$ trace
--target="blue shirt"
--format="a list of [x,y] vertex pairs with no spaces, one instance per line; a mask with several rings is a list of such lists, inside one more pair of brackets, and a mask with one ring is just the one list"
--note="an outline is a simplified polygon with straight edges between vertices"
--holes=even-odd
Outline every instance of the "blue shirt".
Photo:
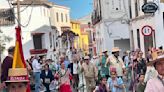
[[66,60],[64,61],[65,67],[66,68],[68,68],[68,66],[70,63],[70,62]]
[[117,79],[113,81],[110,77],[107,82],[109,86],[109,87],[111,90],[111,92],[123,92],[123,89],[114,87],[114,85],[122,86],[123,84],[123,80],[120,78],[115,78]]

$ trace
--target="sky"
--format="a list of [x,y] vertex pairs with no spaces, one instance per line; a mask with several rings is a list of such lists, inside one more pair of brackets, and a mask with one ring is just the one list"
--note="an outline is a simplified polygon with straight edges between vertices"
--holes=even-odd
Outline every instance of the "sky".
[[72,19],[77,19],[87,15],[91,13],[92,11],[92,6],[93,8],[92,3],[93,0],[48,0],[51,1],[57,4],[69,7],[70,9],[71,7],[71,10],[70,14]]

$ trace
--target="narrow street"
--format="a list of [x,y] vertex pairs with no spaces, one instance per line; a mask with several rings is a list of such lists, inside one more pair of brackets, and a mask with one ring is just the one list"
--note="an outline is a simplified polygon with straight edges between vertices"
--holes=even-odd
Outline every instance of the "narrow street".
[[164,92],[164,24],[164,0],[0,0],[0,76],[0,92]]

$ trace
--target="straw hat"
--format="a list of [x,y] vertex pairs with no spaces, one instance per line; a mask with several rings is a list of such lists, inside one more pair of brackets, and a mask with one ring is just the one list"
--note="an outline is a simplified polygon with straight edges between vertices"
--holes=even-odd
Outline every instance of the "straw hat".
[[28,82],[30,81],[26,79],[27,74],[28,76],[27,69],[25,68],[10,68],[8,72],[8,80],[4,82],[7,82],[5,83],[18,82]]
[[120,47],[113,47],[112,50],[112,52],[115,52],[122,51],[118,48]]
[[89,56],[85,56],[84,59],[85,60],[87,60],[91,58]]
[[147,65],[153,65],[157,62],[162,61],[164,61],[164,50],[158,50],[160,51],[156,51],[152,53],[152,59],[153,57],[152,61],[148,62]]

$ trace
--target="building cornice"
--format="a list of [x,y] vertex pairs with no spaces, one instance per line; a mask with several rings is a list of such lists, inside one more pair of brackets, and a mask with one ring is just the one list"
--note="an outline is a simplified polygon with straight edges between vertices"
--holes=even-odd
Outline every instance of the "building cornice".
[[70,8],[68,8],[68,7],[55,4],[54,3],[52,7],[62,8],[65,9],[70,10]]
[[[43,5],[49,7],[49,8],[53,6],[53,3],[46,1],[41,1],[37,0],[39,1],[35,0],[34,1],[28,0],[28,1],[24,0],[26,1],[20,1],[20,5]],[[17,3],[18,2],[13,2],[12,5],[16,5]]]
[[132,22],[140,20],[147,18],[152,17],[155,15],[153,14],[149,14],[145,15],[142,15],[131,19],[130,22]]
[[80,24],[80,21],[74,20],[69,21],[72,23]]

